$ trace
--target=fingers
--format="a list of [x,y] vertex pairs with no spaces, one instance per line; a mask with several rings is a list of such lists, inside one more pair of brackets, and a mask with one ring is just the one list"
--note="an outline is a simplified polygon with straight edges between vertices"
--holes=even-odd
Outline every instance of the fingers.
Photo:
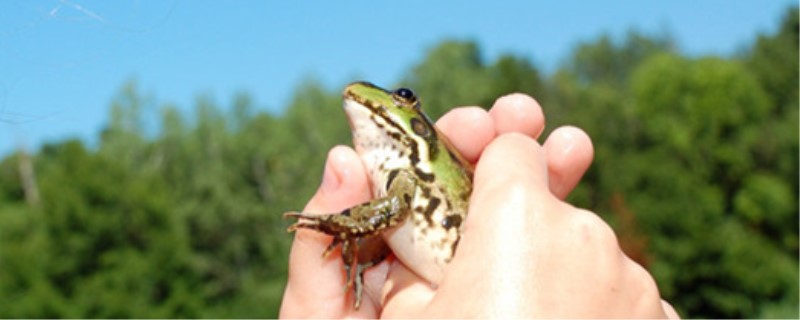
[[[593,149],[590,138],[581,130],[575,127],[564,127],[554,130],[544,144],[549,176],[549,185],[551,192],[560,199],[564,199],[572,191],[588,168],[593,158]],[[500,98],[496,101],[489,113],[492,118],[497,135],[512,132],[517,132],[535,139],[541,134],[545,126],[545,118],[540,105],[532,98],[523,94],[512,94]]]
[[541,108],[537,101],[530,97],[524,94],[515,93],[498,98],[489,113],[493,120],[495,125],[495,129],[498,135],[511,132],[517,132],[526,135],[535,139],[541,134],[545,126],[545,118]]
[[586,133],[577,127],[567,126],[559,128],[552,132],[545,142],[544,147],[547,160],[548,173],[549,177],[549,187],[552,193],[561,200],[565,199],[578,183],[588,168],[593,158],[594,152],[591,140]]
[[442,117],[437,123],[437,127],[446,134],[453,144],[467,160],[475,163],[483,150],[497,135],[512,132],[517,132],[536,139],[544,129],[545,120],[541,107],[533,98],[523,94],[511,94],[498,99],[489,112],[477,107],[464,107],[453,109]]
[[[301,229],[296,232],[289,259],[289,275],[281,309],[281,317],[338,317],[347,305],[345,299],[351,294],[343,295],[344,279],[341,263],[338,255],[332,255],[323,259],[322,254],[331,241],[331,237],[309,230]],[[358,203],[368,200],[370,196],[366,174],[362,164],[355,152],[350,148],[339,146],[329,152],[321,186],[303,211],[309,213],[328,213],[337,212]]]
[[491,117],[483,109],[476,107],[460,107],[452,110],[440,118],[437,122],[437,127],[445,134],[466,160],[471,163],[475,163],[485,147],[495,136],[495,132]]

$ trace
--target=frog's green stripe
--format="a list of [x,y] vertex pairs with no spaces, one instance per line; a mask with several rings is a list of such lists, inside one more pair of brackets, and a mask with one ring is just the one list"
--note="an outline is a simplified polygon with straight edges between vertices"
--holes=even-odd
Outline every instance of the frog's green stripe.
[[[418,141],[410,136],[407,131],[386,113],[385,108],[375,105],[373,101],[362,99],[357,95],[347,95],[352,97],[356,102],[369,109],[372,114],[383,119],[383,124],[395,129],[385,131],[392,139],[408,145],[411,153],[409,157],[411,164],[414,168],[415,172],[421,180],[428,182],[432,182],[435,178],[433,174],[424,171],[419,169],[418,165],[421,161],[420,156],[420,147]],[[424,123],[430,133],[427,138],[423,140],[427,147],[429,159],[434,159],[438,154],[438,135],[433,126],[427,118],[415,119]]]
[[390,126],[396,129],[399,133],[398,136],[396,132],[394,135],[390,134],[394,140],[400,140],[399,138],[403,136],[407,136],[407,132],[404,128],[399,125],[392,119],[386,114],[385,109],[375,106],[371,101],[367,100],[357,99],[353,99],[358,103],[363,106],[369,109],[372,114],[379,117],[383,119],[385,124]]
[[[412,153],[409,155],[409,159],[416,175],[420,179],[426,182],[430,182],[434,181],[435,177],[432,173],[425,172],[418,167],[420,160],[420,155],[418,142],[412,138],[413,139],[408,139],[409,147]],[[428,144],[429,156],[436,147]]]

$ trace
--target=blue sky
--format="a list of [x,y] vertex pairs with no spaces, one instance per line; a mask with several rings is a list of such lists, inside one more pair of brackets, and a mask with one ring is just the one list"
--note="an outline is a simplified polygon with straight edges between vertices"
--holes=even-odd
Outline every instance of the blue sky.
[[225,105],[237,91],[248,91],[264,109],[277,111],[291,99],[293,87],[311,76],[332,89],[359,78],[390,86],[436,42],[449,38],[474,40],[481,46],[485,58],[491,61],[503,52],[524,56],[546,71],[554,70],[579,42],[590,40],[604,33],[621,36],[632,27],[646,33],[671,33],[684,53],[696,56],[712,54],[730,55],[748,45],[759,32],[774,32],[785,8],[797,1],[502,1],[469,4],[444,1],[369,2],[365,1],[260,1],[118,0],[4,0],[0,2],[0,157],[22,144],[33,150],[43,143],[76,137],[92,143],[108,117],[108,104],[126,80],[136,79],[140,88],[161,103],[173,103],[187,110],[198,94],[209,94],[218,102]]

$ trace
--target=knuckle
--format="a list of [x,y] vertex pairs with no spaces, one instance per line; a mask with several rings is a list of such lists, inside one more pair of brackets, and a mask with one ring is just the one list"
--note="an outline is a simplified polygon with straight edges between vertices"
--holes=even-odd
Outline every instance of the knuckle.
[[649,272],[643,267],[637,263],[630,259],[626,259],[629,267],[632,271],[633,278],[635,282],[639,284],[639,290],[644,296],[660,298],[660,295],[655,280]]
[[661,297],[655,280],[649,272],[643,267],[632,260],[626,258],[630,276],[629,280],[638,299],[635,304],[637,310],[637,314],[642,315],[647,314],[658,313],[663,310]]
[[575,214],[572,215],[571,220],[572,227],[580,236],[582,241],[584,242],[611,248],[617,251],[618,245],[616,235],[609,225],[594,213],[584,209],[575,209]]

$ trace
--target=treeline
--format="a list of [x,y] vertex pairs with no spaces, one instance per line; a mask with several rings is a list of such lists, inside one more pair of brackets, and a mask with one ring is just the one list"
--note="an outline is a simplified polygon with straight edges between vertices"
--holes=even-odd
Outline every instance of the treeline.
[[[44,318],[276,317],[285,281],[290,240],[280,213],[302,207],[318,185],[327,150],[335,144],[349,143],[350,135],[341,107],[340,88],[326,88],[312,81],[302,84],[281,115],[266,113],[244,93],[221,105],[205,95],[198,98],[190,114],[158,102],[131,82],[124,85],[110,106],[110,120],[95,144],[72,140],[50,143],[33,152],[19,151],[0,160],[0,317]],[[423,106],[434,119],[456,105],[491,105],[495,98],[510,92],[524,92],[537,98],[545,109],[549,130],[565,123],[585,128],[595,143],[596,160],[570,201],[596,211],[614,226],[625,251],[654,274],[664,298],[672,302],[682,315],[694,317],[798,317],[798,96],[798,10],[787,9],[777,33],[759,35],[749,47],[732,57],[686,57],[669,37],[631,33],[619,40],[607,36],[579,45],[558,71],[545,76],[527,59],[509,54],[487,62],[476,43],[450,40],[437,45],[394,86],[411,86],[423,99]]]

